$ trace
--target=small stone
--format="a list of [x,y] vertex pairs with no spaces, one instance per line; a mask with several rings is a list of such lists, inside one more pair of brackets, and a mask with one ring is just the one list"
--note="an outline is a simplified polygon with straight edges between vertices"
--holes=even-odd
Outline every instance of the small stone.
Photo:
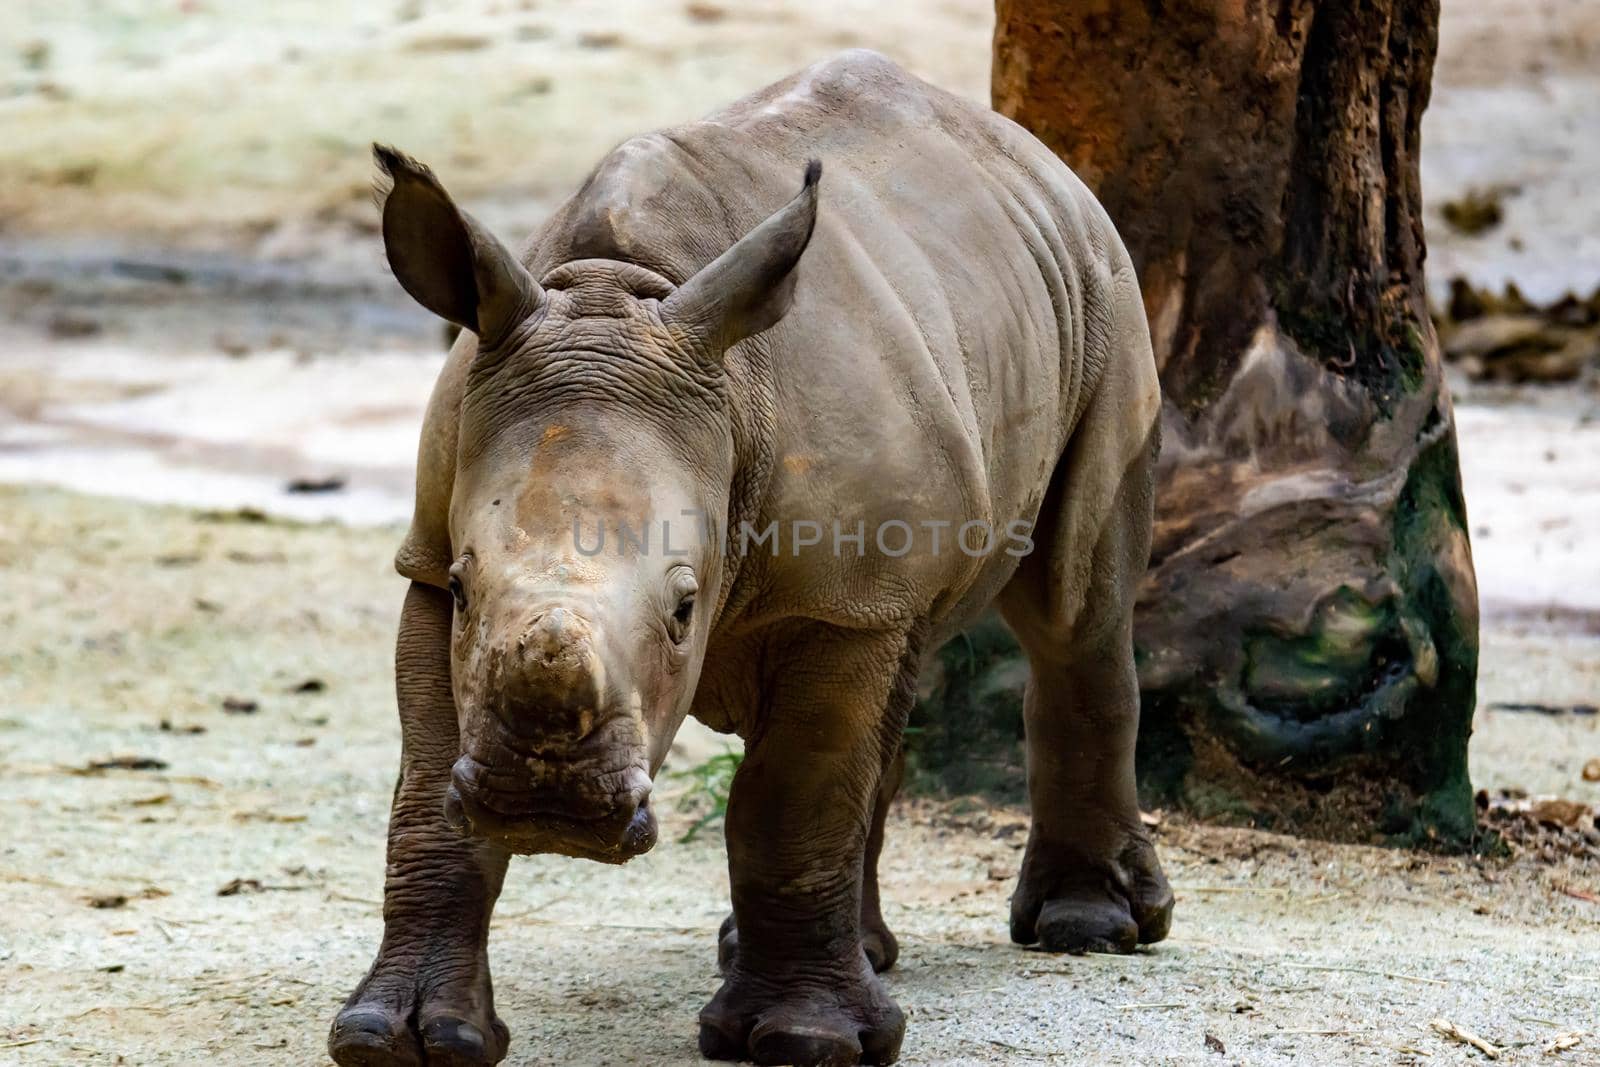
[[43,39],[35,39],[24,44],[21,49],[21,57],[24,65],[28,70],[37,71],[43,70],[49,65],[52,49],[50,42]]
[[410,52],[425,53],[458,52],[475,51],[487,48],[493,43],[489,37],[477,34],[443,32],[413,39],[407,47]]
[[75,339],[88,337],[100,334],[103,330],[103,326],[98,320],[82,315],[69,312],[62,312],[51,319],[48,326],[51,336],[58,339]]
[[614,31],[585,31],[578,35],[576,42],[579,47],[597,50],[616,48],[623,43],[623,37],[621,33]]

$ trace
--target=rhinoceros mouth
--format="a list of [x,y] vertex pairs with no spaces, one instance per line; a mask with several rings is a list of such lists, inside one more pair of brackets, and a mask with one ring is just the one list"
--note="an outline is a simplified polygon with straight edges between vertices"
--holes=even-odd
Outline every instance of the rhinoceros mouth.
[[464,756],[456,763],[444,802],[445,820],[459,832],[489,839],[517,854],[558,854],[619,864],[650,850],[657,840],[657,823],[649,802],[648,775],[625,774],[626,788],[585,810],[578,810],[545,792],[509,792],[483,788],[485,768],[470,756]]

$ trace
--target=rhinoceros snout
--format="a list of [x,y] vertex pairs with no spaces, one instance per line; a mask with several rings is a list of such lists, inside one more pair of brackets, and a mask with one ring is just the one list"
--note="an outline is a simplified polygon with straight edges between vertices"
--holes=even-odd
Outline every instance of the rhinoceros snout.
[[554,606],[535,611],[488,651],[484,701],[509,732],[536,750],[554,750],[574,746],[588,737],[606,720],[607,673],[593,624],[569,607]]

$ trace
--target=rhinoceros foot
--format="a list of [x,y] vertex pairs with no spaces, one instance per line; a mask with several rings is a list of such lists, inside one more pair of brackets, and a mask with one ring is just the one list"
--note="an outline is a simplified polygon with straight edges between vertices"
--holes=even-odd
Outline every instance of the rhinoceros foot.
[[1151,842],[1142,832],[1131,835],[1126,845],[1111,858],[1093,862],[1052,849],[1037,840],[1030,843],[1016,892],[1012,899],[1011,938],[1020,945],[1037,945],[1046,951],[1082,954],[1090,952],[1128,954],[1138,946],[1163,940],[1170,929],[1174,899]]
[[[892,968],[898,958],[898,944],[897,939],[880,917],[869,917],[864,915],[862,920],[861,937],[866,957],[874,972],[882,973]],[[737,955],[739,938],[734,916],[731,912],[721,924],[718,937],[718,967],[725,973],[731,970]]]
[[905,1027],[904,1015],[863,960],[863,964],[852,978],[818,981],[796,977],[785,980],[759,979],[735,969],[700,1015],[699,1049],[705,1057],[722,1060],[747,1060],[766,1065],[794,1064],[803,1067],[892,1063],[897,1059]]
[[340,1067],[488,1067],[505,1058],[509,1045],[509,1032],[502,1020],[477,1006],[485,999],[468,990],[443,986],[420,994],[415,977],[375,975],[359,987],[336,1017],[329,1035],[329,1054]]

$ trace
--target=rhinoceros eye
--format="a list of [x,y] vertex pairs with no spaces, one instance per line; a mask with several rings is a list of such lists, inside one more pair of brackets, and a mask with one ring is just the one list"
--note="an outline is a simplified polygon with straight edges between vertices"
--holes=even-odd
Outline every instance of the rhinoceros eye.
[[688,593],[672,612],[672,640],[682,641],[688,634],[690,627],[690,620],[694,615],[694,593]]
[[680,644],[687,639],[698,590],[698,586],[692,573],[686,569],[681,569],[674,577],[673,586],[678,598],[668,625],[668,630],[673,641]]

